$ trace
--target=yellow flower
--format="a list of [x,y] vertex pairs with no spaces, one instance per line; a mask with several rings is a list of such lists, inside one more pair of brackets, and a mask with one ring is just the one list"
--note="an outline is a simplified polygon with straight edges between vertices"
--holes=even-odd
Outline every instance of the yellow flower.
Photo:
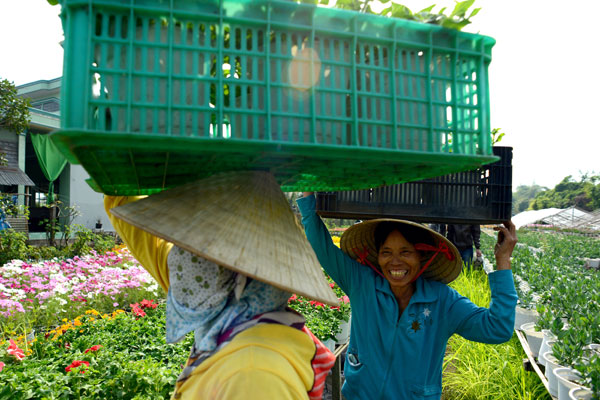
[[87,314],[92,314],[98,316],[96,315],[100,315],[100,313],[94,309],[90,309],[85,312]]
[[81,333],[82,333],[85,331],[82,329],[78,331]]
[[78,327],[79,326],[83,325],[81,321],[77,319],[75,319],[74,324],[74,326]]

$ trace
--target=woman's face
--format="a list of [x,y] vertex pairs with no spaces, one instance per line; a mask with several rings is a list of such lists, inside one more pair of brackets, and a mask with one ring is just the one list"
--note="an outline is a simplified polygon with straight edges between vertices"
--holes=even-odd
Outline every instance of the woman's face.
[[384,275],[392,287],[399,288],[405,286],[409,286],[414,278],[420,270],[420,254],[411,243],[407,241],[401,233],[397,231],[392,231],[388,236],[380,248],[378,255],[378,262]]

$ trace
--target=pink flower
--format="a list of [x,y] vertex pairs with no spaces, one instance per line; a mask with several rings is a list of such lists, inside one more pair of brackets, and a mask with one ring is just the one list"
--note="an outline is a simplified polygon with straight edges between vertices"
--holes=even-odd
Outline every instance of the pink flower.
[[13,339],[10,339],[10,344],[8,348],[7,352],[12,355],[19,361],[23,360],[25,357],[24,351],[17,346]]
[[345,295],[339,299],[342,302],[346,304],[347,304],[351,301],[349,301],[349,297],[346,295]]
[[[74,360],[70,365],[65,368],[66,372],[70,372],[73,368],[77,368],[83,365],[85,365],[85,367],[89,367],[89,362],[85,361],[78,360]],[[79,372],[84,373],[85,373],[85,369],[83,369]]]
[[332,289],[333,288],[335,287],[335,283],[329,283],[329,285]]
[[294,294],[288,299],[288,303],[289,302],[297,300],[297,296],[298,295]]
[[99,349],[104,346],[99,345],[95,345],[89,348],[84,351],[84,354],[90,352],[95,352],[99,350]]
[[0,363],[0,373],[2,371],[5,365],[5,363],[1,362]]

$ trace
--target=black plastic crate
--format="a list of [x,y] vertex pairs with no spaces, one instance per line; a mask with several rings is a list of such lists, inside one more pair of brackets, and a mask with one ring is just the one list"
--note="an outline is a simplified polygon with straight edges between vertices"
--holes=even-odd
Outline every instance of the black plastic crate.
[[496,146],[493,150],[494,155],[499,156],[500,160],[471,171],[451,174],[431,179],[364,190],[353,191],[323,192],[317,193],[317,212],[321,217],[352,219],[399,218],[422,222],[438,222],[464,224],[477,224],[498,223],[510,219],[512,206],[512,148]]

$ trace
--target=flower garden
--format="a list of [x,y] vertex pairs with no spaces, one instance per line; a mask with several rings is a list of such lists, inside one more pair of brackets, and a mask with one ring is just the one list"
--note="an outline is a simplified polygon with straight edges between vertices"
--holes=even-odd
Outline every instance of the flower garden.
[[[0,399],[104,399],[108,398],[141,399],[168,398],[192,343],[192,334],[176,345],[165,344],[165,294],[123,246],[102,254],[93,252],[79,257],[30,262],[15,259],[0,267]],[[591,356],[582,349],[590,343],[600,343],[600,296],[598,271],[583,269],[580,256],[598,257],[598,239],[564,235],[520,232],[520,241],[529,245],[517,247],[514,254],[513,267],[518,279],[530,283],[528,292],[519,287],[520,306],[539,310],[538,329],[550,329],[557,339],[551,351],[559,362],[581,372],[581,383],[599,392],[600,356]],[[444,368],[444,399],[551,399],[536,373],[523,370],[522,361],[525,355],[517,337],[502,345],[485,345],[454,336],[449,342]],[[288,302],[290,306],[305,315],[309,328],[323,341],[334,340],[351,311],[347,296],[332,282],[332,287],[340,299],[339,307],[334,307],[293,295]],[[488,306],[490,298],[485,272],[479,270],[463,273],[451,286],[480,305]],[[494,239],[482,234],[482,248],[488,259],[492,258]],[[539,247],[542,251],[534,252],[528,246]]]

